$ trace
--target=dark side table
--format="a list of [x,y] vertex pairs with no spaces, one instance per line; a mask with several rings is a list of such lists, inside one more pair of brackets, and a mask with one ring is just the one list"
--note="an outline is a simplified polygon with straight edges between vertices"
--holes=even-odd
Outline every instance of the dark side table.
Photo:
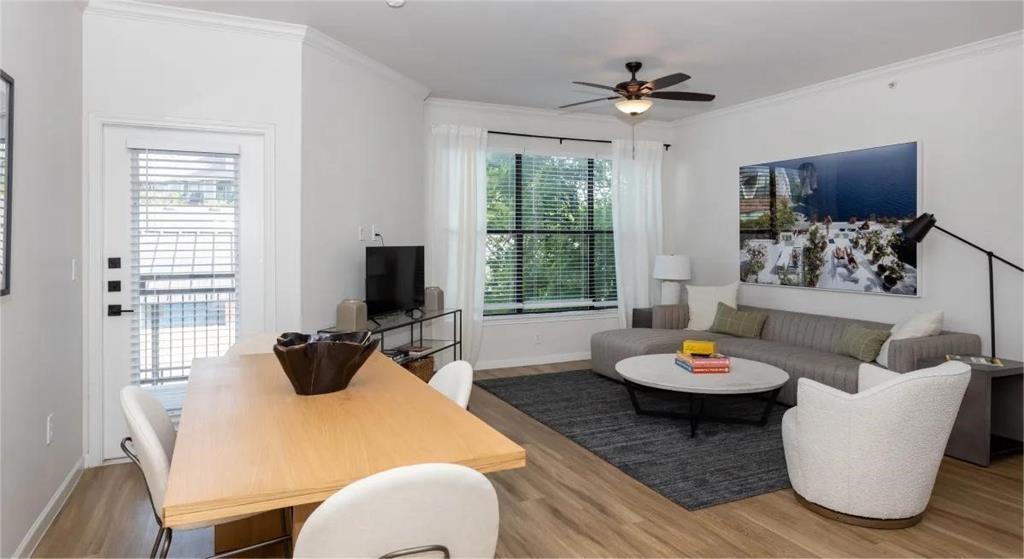
[[[1024,436],[1024,369],[1022,362],[1003,359],[1004,366],[1000,367],[973,364],[971,377],[947,445],[946,454],[953,457],[983,466],[989,466],[993,457],[1022,451]],[[918,368],[937,365],[945,360],[921,361]]]

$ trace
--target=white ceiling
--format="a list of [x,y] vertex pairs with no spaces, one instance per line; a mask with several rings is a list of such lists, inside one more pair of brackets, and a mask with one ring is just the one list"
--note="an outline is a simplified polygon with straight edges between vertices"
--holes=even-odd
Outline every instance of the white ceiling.
[[[388,8],[382,0],[368,2],[165,0],[165,4],[310,25],[429,87],[435,97],[545,108],[603,96],[604,92],[570,84],[574,79],[612,85],[629,78],[622,64],[633,59],[645,63],[639,77],[648,80],[679,71],[693,76],[691,80],[670,89],[717,93],[714,103],[697,103],[657,100],[649,117],[665,121],[728,106],[1021,29],[1024,18],[1021,1],[903,2],[846,1],[842,2],[438,2],[411,0],[401,9]],[[608,114],[616,112],[609,101],[574,110]]]

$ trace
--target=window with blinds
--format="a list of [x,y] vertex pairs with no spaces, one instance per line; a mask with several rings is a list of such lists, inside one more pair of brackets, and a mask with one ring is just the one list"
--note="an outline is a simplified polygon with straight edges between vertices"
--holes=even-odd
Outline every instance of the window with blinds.
[[131,223],[133,324],[132,333],[132,371],[135,382],[146,385],[160,385],[187,380],[193,358],[221,356],[236,339],[239,325],[239,176],[238,155],[144,149],[131,151],[131,175],[132,219]]
[[507,153],[489,153],[487,164],[487,240],[485,282],[485,315],[535,313],[601,309],[616,306],[616,285],[611,205],[611,161],[593,158]]

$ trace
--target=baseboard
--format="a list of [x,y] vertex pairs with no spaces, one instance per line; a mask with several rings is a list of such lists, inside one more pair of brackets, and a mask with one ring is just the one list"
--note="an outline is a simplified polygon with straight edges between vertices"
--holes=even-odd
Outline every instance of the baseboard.
[[483,370],[546,364],[580,360],[586,360],[591,358],[591,352],[582,352],[542,355],[499,360],[490,360],[478,362],[475,367],[476,370]]
[[30,557],[34,552],[36,547],[67,500],[82,474],[84,465],[84,456],[81,456],[51,498],[29,529],[27,533],[13,553],[12,557]]

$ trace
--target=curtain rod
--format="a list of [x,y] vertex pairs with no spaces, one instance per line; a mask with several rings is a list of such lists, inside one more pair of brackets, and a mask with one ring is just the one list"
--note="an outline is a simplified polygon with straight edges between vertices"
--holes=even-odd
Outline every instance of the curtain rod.
[[[558,140],[560,144],[566,141],[574,141],[612,144],[611,140],[590,139],[580,138],[540,135],[487,130],[489,134],[493,134],[510,136]],[[671,146],[671,144],[666,143],[663,145],[666,152]]]

